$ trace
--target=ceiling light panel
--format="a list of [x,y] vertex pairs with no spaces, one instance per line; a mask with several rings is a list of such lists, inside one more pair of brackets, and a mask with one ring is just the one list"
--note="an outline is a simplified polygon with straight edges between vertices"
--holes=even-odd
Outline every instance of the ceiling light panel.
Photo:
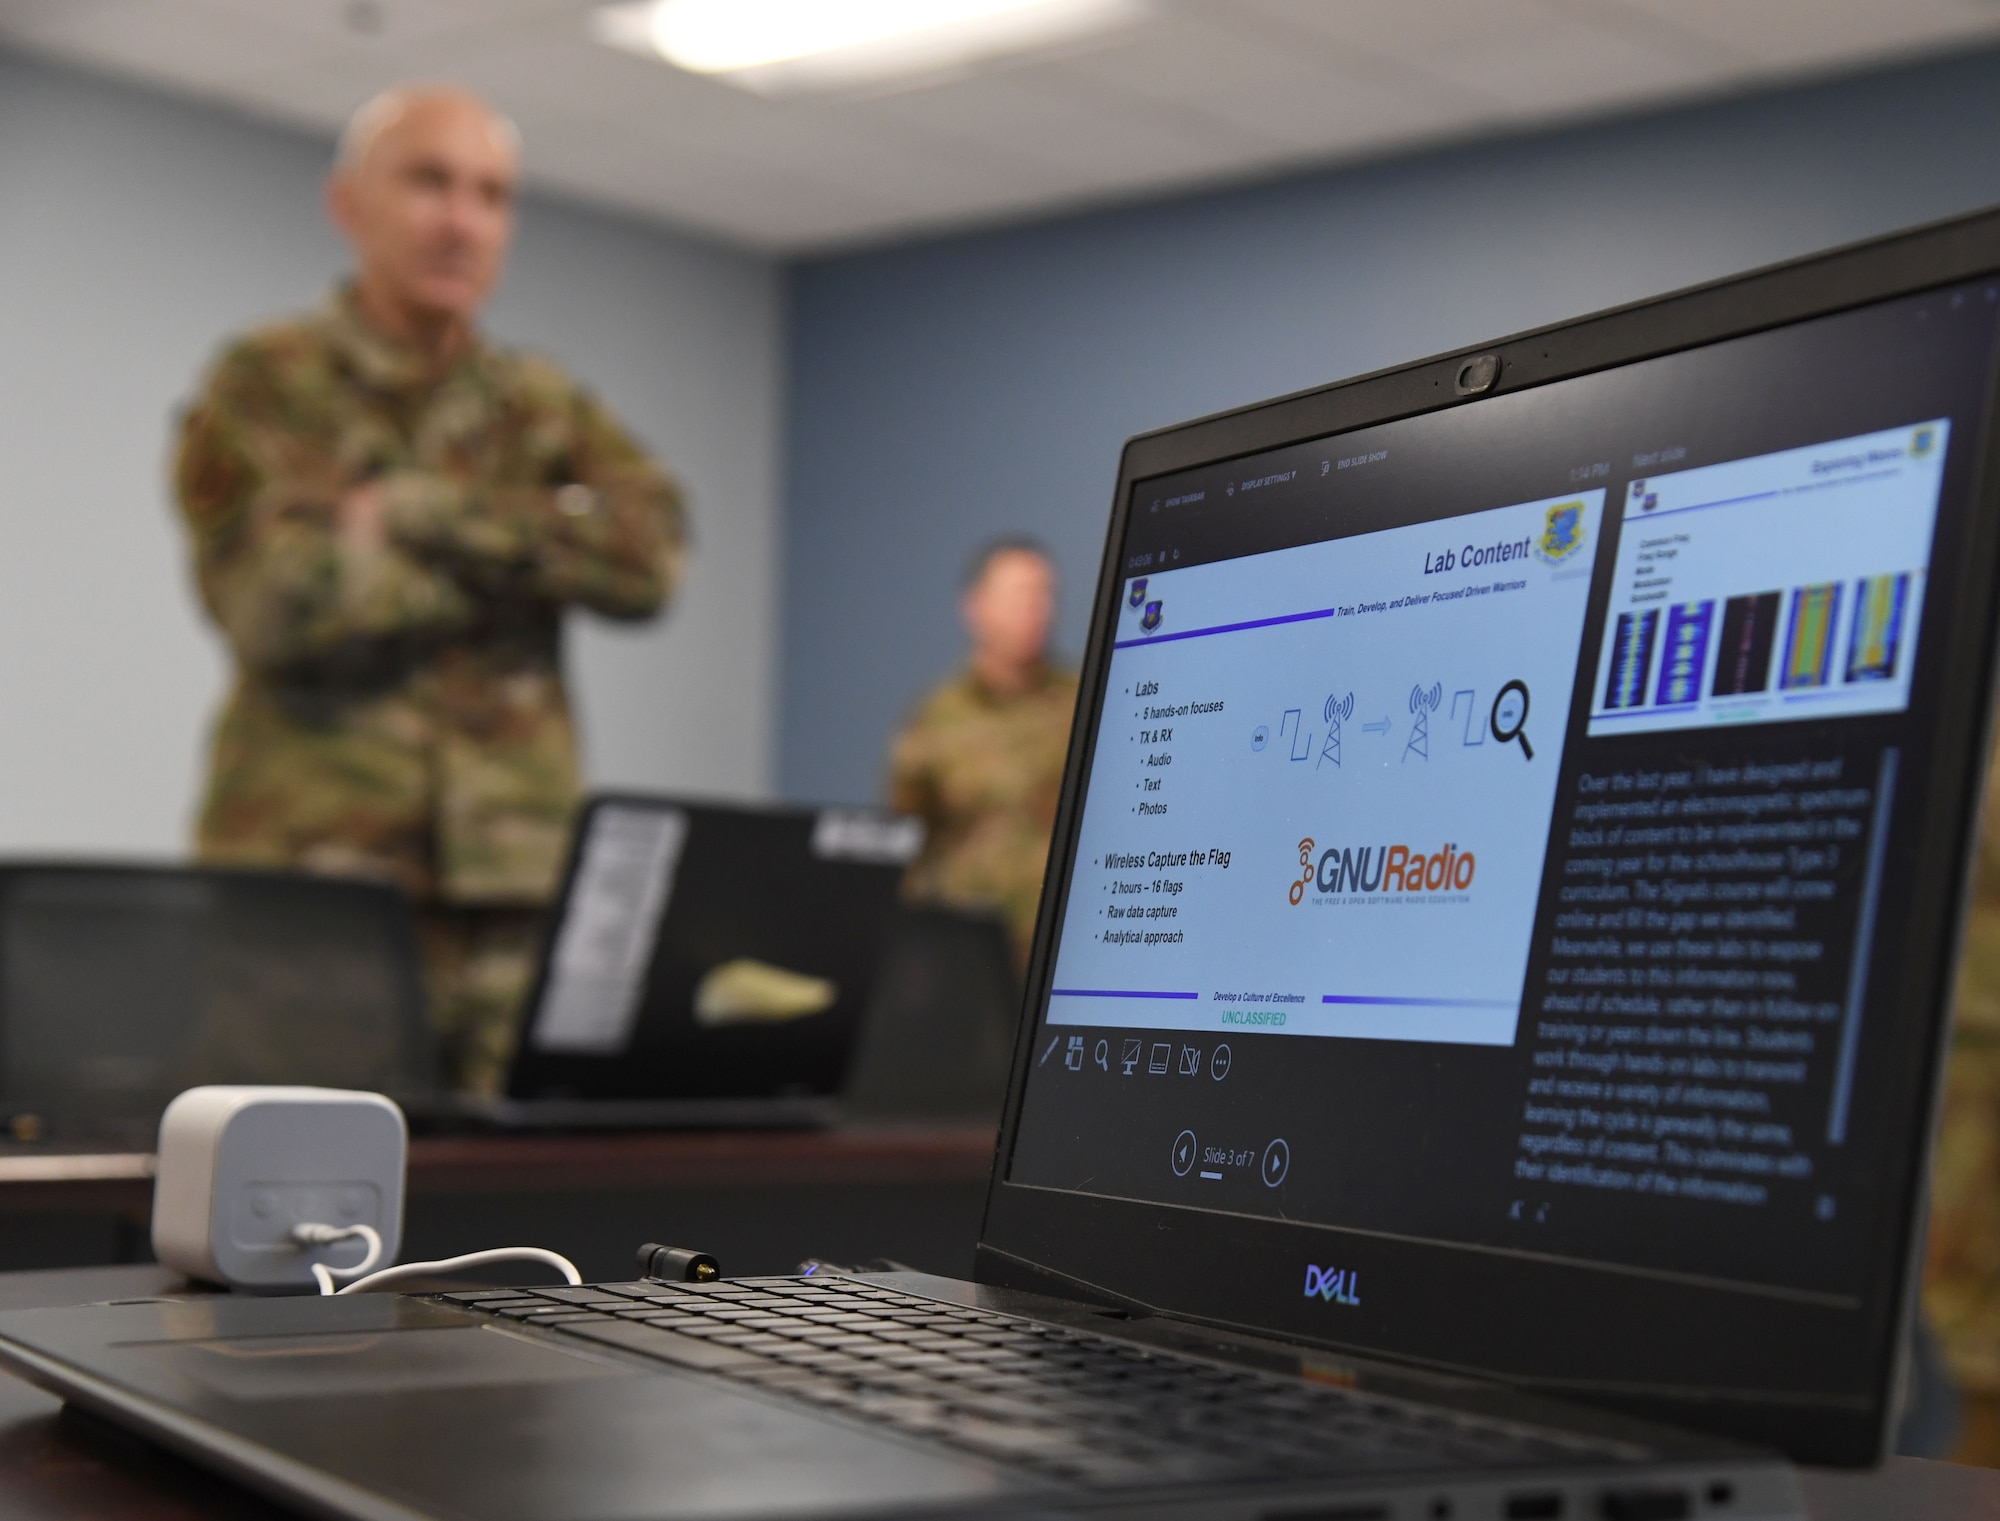
[[599,41],[763,94],[852,89],[958,73],[986,59],[1071,45],[1132,25],[1148,15],[1146,0],[640,0],[600,7],[593,15],[592,33]]

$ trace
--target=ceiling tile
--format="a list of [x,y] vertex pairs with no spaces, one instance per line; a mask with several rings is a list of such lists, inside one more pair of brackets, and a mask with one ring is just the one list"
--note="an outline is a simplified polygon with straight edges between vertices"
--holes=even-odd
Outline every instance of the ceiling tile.
[[1406,61],[1425,75],[1500,103],[1516,115],[1559,117],[1586,110],[1639,105],[1719,87],[1745,66],[1733,57],[1726,65],[1698,58],[1694,46],[1659,45],[1595,18],[1588,22],[1548,24],[1512,36],[1434,44],[1406,55]]
[[1126,178],[1149,181],[1161,175],[1201,174],[1236,165],[1269,149],[1269,135],[1093,86],[1092,82],[1046,68],[1010,71],[934,89],[885,95],[851,104],[847,112],[905,132],[976,146],[985,153],[1027,163],[1059,183],[1114,183]]
[[769,250],[818,248],[1219,182],[1590,112],[1635,110],[1812,71],[1856,69],[1925,51],[2000,41],[2000,2],[1980,0],[1153,0],[1153,19],[1086,44],[875,93],[762,98],[589,42],[590,0],[0,0],[0,41],[332,134],[361,99],[400,79],[448,77],[486,94],[522,124],[536,183]]
[[309,30],[292,24],[285,6],[270,6],[253,15],[240,15],[211,0],[168,0],[168,4],[140,0],[43,0],[39,3],[13,4],[0,16],[0,37],[88,65],[130,73],[200,92],[228,84],[245,74],[308,61],[323,44]]
[[1764,71],[1786,72],[1827,64],[1862,64],[2000,36],[2000,6],[1985,0],[1837,0],[1640,0],[1611,0],[1612,8],[1651,17],[1678,30],[1723,44],[1756,61]]
[[1338,0],[1230,0],[1227,6],[1202,10],[1229,10],[1287,23],[1300,34],[1318,37],[1369,62],[1400,57],[1432,47],[1510,39],[1569,19],[1559,0]]
[[1404,135],[1427,136],[1456,123],[1478,105],[1460,92],[1401,67],[1346,58],[1333,42],[1314,42],[1257,24],[1251,16],[1220,10],[1213,17],[1182,13],[1135,34],[1126,45],[1073,61],[1072,71],[1113,91],[1180,113],[1225,124],[1268,141],[1275,157],[1286,157],[1305,147],[1346,152],[1356,139],[1377,142]]

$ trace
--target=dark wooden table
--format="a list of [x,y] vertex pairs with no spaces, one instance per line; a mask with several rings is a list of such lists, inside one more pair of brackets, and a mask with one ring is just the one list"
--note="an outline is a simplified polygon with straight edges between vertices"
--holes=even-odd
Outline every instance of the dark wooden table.
[[[843,1263],[882,1257],[957,1276],[967,1276],[992,1158],[993,1131],[983,1124],[862,1125],[825,1130],[459,1136],[417,1139],[411,1144],[402,1259],[438,1258],[493,1245],[545,1245],[569,1255],[590,1279],[628,1276],[636,1246],[645,1239],[692,1246],[717,1254],[732,1275],[789,1271],[808,1255]],[[154,1159],[145,1153],[14,1150],[0,1150],[0,1271],[135,1262],[146,1260]]]
[[[293,1513],[88,1417],[66,1410],[53,1397],[0,1374],[0,1516],[10,1521],[280,1521]],[[1804,1477],[1809,1504],[1816,1521],[2000,1521],[2000,1472],[1899,1458],[1877,1472],[1857,1475],[1808,1470]],[[0,1310],[171,1292],[181,1284],[154,1265],[0,1274]]]

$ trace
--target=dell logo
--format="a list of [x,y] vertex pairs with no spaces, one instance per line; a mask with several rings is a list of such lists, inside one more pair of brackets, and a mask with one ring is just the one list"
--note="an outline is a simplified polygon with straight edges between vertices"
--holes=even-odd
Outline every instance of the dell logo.
[[1315,1296],[1329,1302],[1359,1307],[1358,1286],[1358,1273],[1348,1269],[1323,1268],[1308,1264],[1305,1273],[1304,1296],[1310,1298]]

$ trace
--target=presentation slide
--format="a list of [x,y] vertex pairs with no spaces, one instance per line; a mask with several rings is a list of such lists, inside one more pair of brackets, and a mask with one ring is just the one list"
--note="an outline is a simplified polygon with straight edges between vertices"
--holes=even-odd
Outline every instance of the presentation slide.
[[1051,1023],[1485,1044],[1512,1043],[1603,506],[1602,490],[1134,578],[1126,584],[1048,1016]]
[[1948,421],[1936,421],[1634,481],[1629,488],[1589,730],[1590,736],[1733,723],[1757,723],[1897,711],[1905,709],[1947,445]]

